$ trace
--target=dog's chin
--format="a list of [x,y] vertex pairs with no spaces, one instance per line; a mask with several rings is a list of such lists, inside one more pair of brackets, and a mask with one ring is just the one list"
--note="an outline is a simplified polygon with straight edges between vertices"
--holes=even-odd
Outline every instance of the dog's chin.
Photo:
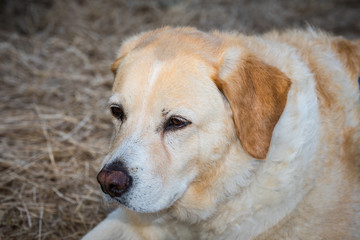
[[161,203],[163,204],[146,204],[146,207],[139,206],[135,203],[133,203],[125,198],[121,197],[112,197],[107,194],[103,193],[103,197],[106,202],[111,205],[117,205],[139,213],[155,213],[163,211],[169,208],[180,198],[180,194],[176,194],[169,200],[171,201],[165,201]]

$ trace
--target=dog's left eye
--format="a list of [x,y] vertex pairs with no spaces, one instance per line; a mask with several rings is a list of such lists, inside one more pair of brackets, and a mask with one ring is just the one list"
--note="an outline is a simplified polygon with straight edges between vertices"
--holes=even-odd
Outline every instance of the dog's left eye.
[[110,110],[113,116],[117,119],[121,121],[125,120],[124,119],[124,112],[121,106],[115,105],[111,105],[110,108]]
[[169,118],[165,124],[164,131],[170,131],[180,129],[185,127],[190,124],[191,124],[191,122],[182,117],[178,116],[173,116]]

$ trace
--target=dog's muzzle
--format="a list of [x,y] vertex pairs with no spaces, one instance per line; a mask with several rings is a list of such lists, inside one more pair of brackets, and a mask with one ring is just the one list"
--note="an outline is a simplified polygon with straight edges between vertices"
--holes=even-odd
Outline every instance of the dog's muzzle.
[[114,162],[109,165],[105,165],[102,169],[98,174],[97,176],[97,180],[99,183],[103,192],[111,196],[112,197],[119,197],[131,186],[132,182],[132,178],[133,177],[129,176],[128,172],[121,162]]

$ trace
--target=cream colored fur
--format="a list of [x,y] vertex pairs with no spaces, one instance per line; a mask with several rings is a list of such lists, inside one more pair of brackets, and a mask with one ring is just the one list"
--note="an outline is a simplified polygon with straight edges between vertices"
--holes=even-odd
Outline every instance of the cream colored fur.
[[[103,165],[121,159],[135,179],[132,188],[120,200],[126,207],[121,206],[85,236],[83,240],[112,239],[291,239],[360,239],[360,185],[359,181],[360,141],[360,93],[357,79],[360,75],[360,45],[310,29],[303,31],[272,32],[258,36],[247,36],[236,33],[224,33],[220,32],[204,33],[192,28],[164,28],[140,34],[125,41],[113,66],[115,81],[110,103],[123,105],[127,119],[123,122],[114,119],[115,135],[110,153],[104,160]],[[246,64],[247,56],[254,56],[263,63],[279,70],[291,83],[283,111],[272,132],[271,142],[265,159],[256,159],[244,148],[237,135],[233,109],[226,94],[221,93],[214,78],[228,79]],[[180,115],[191,121],[190,126],[171,132],[163,132],[161,125],[170,115]],[[116,201],[108,196],[104,197],[110,201]]]

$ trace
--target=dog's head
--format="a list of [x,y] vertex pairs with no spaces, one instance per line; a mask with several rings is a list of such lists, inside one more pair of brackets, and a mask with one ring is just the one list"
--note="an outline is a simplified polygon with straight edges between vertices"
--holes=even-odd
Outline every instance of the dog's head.
[[98,176],[98,180],[107,198],[116,200],[127,207],[139,212],[155,212],[169,207],[184,194],[191,185],[198,180],[200,175],[204,174],[209,166],[213,166],[221,162],[228,152],[230,145],[240,142],[242,147],[249,156],[256,159],[265,159],[270,145],[273,130],[281,115],[285,106],[290,85],[289,79],[275,67],[270,66],[248,53],[246,49],[241,47],[241,43],[234,40],[226,42],[219,33],[207,34],[191,28],[163,28],[158,30],[137,35],[124,43],[119,53],[119,57],[112,66],[115,77],[112,96],[109,103],[115,127],[115,132],[111,150],[103,162],[103,167]]

